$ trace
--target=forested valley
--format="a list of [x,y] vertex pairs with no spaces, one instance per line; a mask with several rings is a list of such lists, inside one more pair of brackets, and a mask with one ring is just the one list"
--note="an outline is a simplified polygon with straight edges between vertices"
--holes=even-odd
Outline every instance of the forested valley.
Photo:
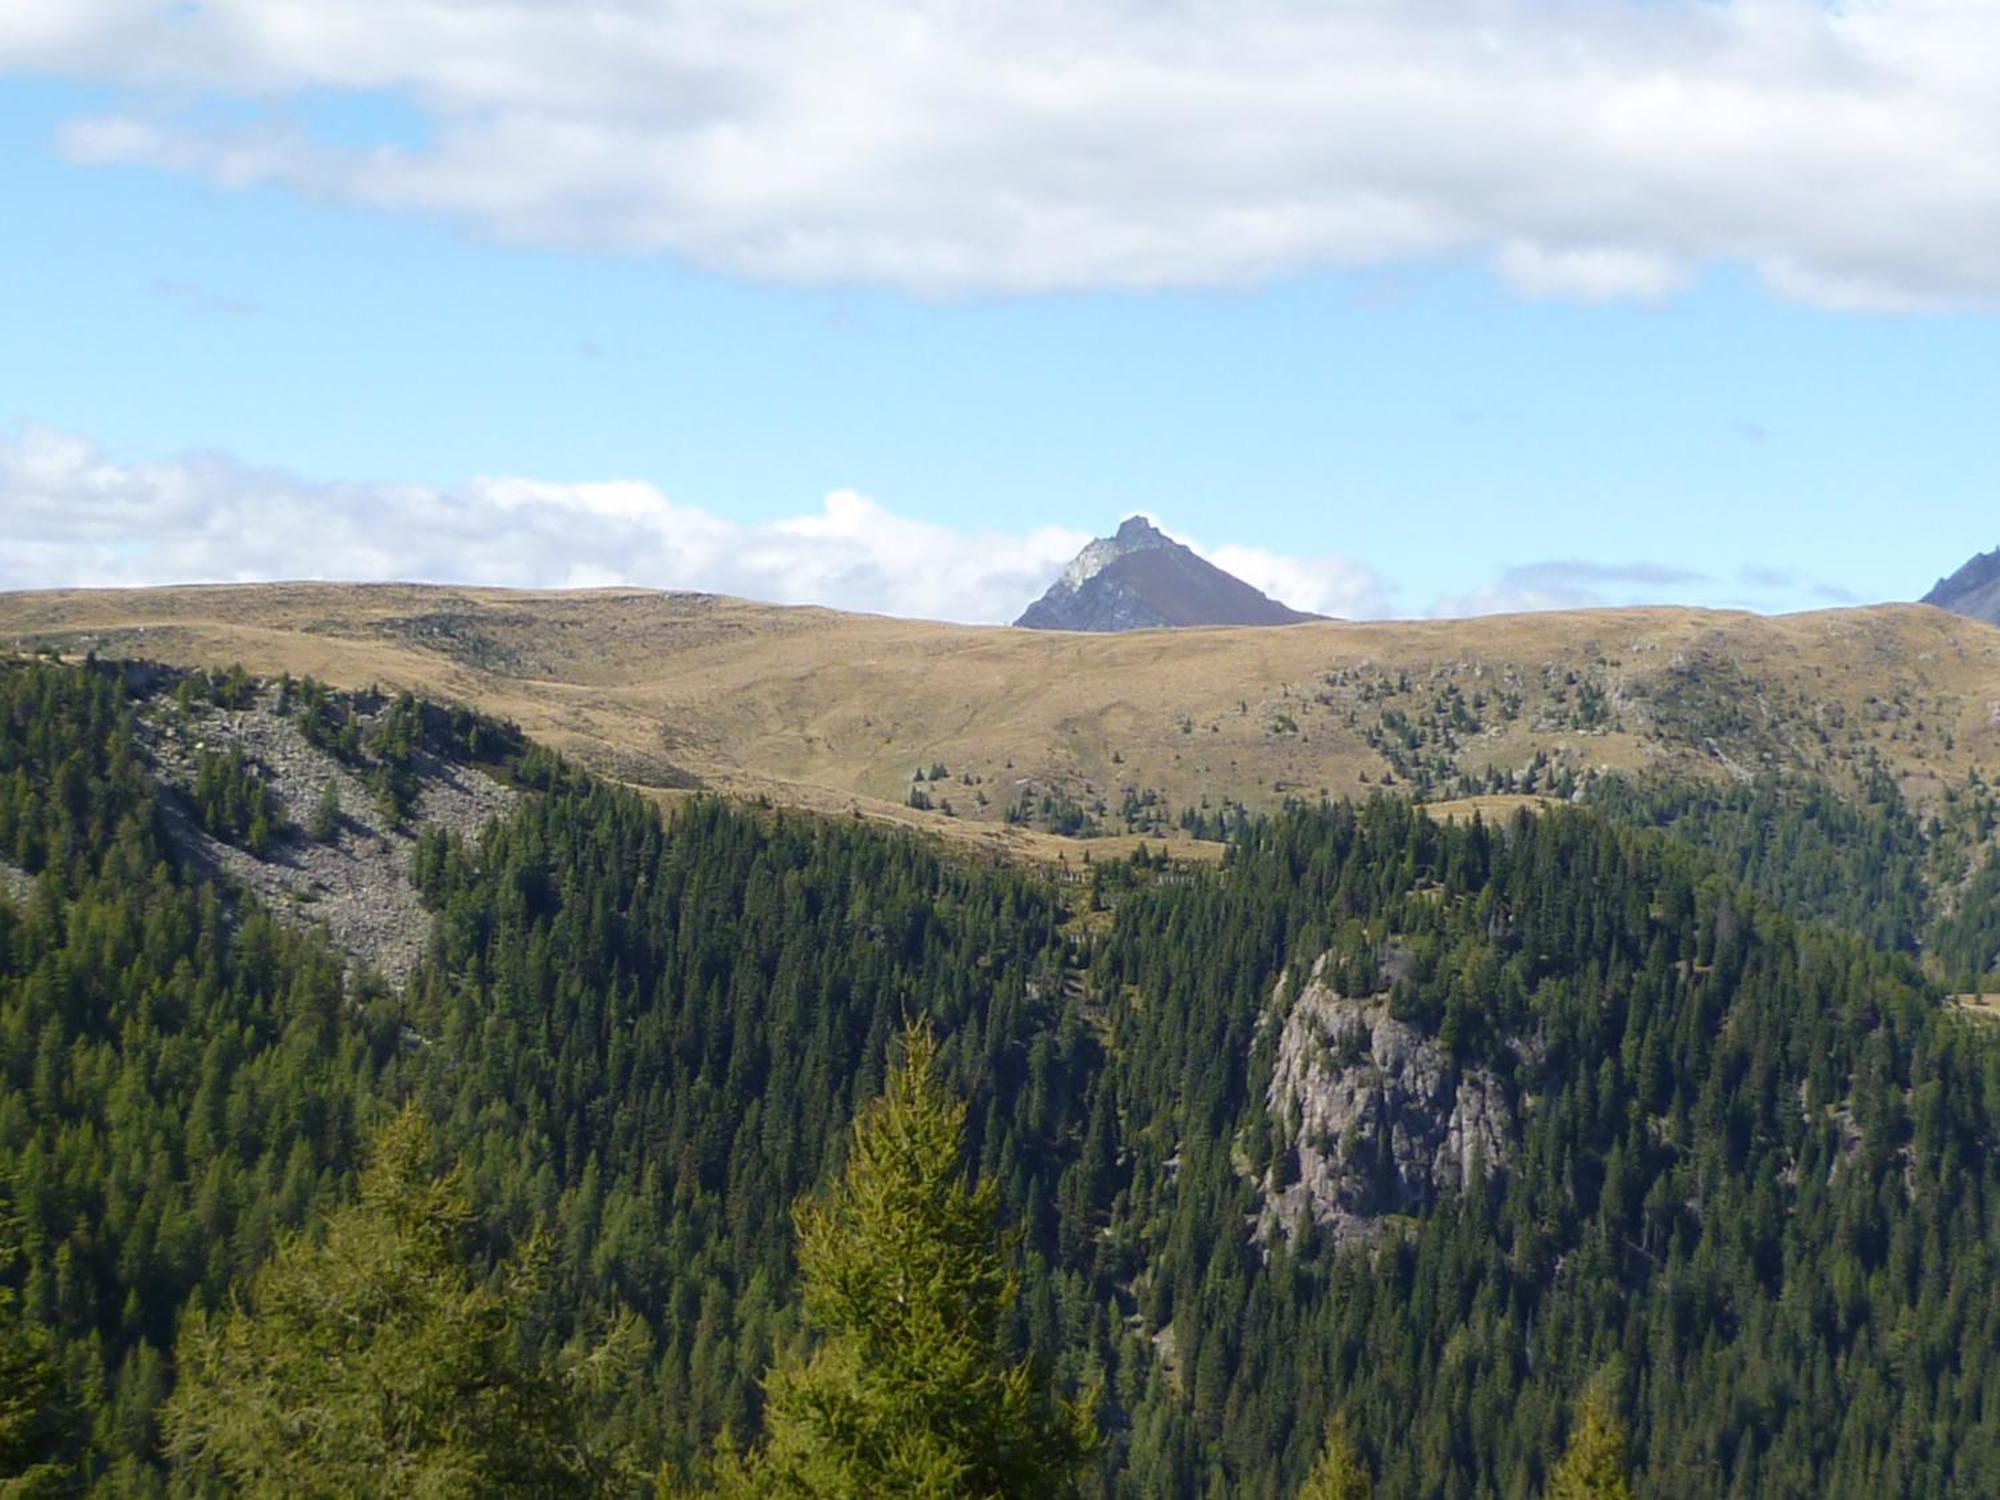
[[[2000,1037],[1943,997],[1986,978],[2000,927],[1988,802],[1969,788],[1958,821],[1923,827],[1887,787],[1863,804],[1792,784],[1724,791],[1622,782],[1537,816],[1441,823],[1392,797],[1300,808],[1241,828],[1219,870],[1142,855],[1064,883],[863,822],[692,798],[671,814],[471,714],[400,702],[364,737],[336,694],[285,684],[283,709],[368,775],[390,817],[418,819],[426,759],[502,780],[519,797],[478,832],[423,826],[406,875],[427,916],[421,953],[394,983],[187,852],[184,823],[261,854],[333,827],[330,811],[273,804],[242,757],[205,759],[194,797],[159,780],[136,723],[143,697],[173,690],[193,716],[255,684],[131,673],[121,663],[9,660],[0,679],[0,1491],[115,1496],[283,1493],[258,1413],[310,1389],[326,1491],[447,1494],[738,1493],[797,1430],[766,1408],[841,1364],[800,1271],[829,1261],[795,1204],[860,1204],[882,1122],[927,1121],[929,1181],[951,1185],[1000,1235],[961,1263],[989,1290],[991,1363],[1049,1393],[1033,1421],[1082,1496],[1523,1500],[1558,1495],[1979,1498],[2000,1493]],[[400,1401],[394,1422],[340,1381],[354,1368]],[[845,1493],[802,1458],[779,1493]],[[906,1493],[954,1493],[919,1454]],[[1003,1477],[968,1493],[1034,1493]],[[1328,1099],[1353,1105],[1327,1139]]]

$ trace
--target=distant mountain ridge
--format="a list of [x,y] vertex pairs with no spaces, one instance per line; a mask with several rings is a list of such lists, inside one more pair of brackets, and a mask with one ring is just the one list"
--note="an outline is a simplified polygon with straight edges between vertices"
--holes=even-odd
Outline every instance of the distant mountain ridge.
[[1102,633],[1171,627],[1288,625],[1321,618],[1292,609],[1219,568],[1136,515],[1125,520],[1112,537],[1094,540],[1077,555],[1051,587],[1014,622],[1021,628]]
[[1974,556],[1949,577],[1941,579],[1920,601],[1986,623],[2000,625],[2000,548]]

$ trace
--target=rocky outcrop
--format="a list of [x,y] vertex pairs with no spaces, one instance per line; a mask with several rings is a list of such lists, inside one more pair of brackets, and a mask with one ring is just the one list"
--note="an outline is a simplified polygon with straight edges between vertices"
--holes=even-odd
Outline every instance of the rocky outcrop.
[[[164,801],[169,831],[195,865],[226,876],[251,893],[281,921],[323,929],[335,948],[400,988],[426,943],[432,921],[411,883],[412,855],[420,829],[435,824],[471,840],[490,818],[510,810],[520,795],[476,770],[420,756],[421,793],[414,816],[402,827],[381,815],[361,774],[305,739],[292,718],[274,712],[275,690],[265,685],[252,706],[237,711],[201,706],[188,716],[162,695],[140,711],[145,744],[163,784],[183,794],[193,783],[201,752],[240,749],[277,797],[291,823],[260,857],[209,836],[179,796]],[[313,840],[301,828],[329,782],[336,788],[341,814],[336,835],[325,843]]]
[[33,881],[26,871],[4,860],[0,860],[0,895],[16,901],[26,901],[33,887]]
[[1136,515],[1123,522],[1114,536],[1093,541],[1080,552],[1051,587],[1014,622],[1032,629],[1105,632],[1171,627],[1294,624],[1317,617],[1292,610],[1199,556]]
[[1374,1238],[1386,1216],[1415,1214],[1431,1206],[1443,1191],[1464,1186],[1480,1158],[1491,1172],[1511,1161],[1516,1141],[1514,1109],[1504,1082],[1487,1068],[1460,1066],[1431,1038],[1391,1016],[1388,997],[1348,998],[1326,983],[1324,957],[1288,1008],[1283,982],[1274,998],[1274,1016],[1283,1016],[1268,1106],[1283,1133],[1284,1149],[1262,1180],[1264,1200],[1254,1233],[1262,1242],[1290,1234],[1307,1217],[1340,1244]]

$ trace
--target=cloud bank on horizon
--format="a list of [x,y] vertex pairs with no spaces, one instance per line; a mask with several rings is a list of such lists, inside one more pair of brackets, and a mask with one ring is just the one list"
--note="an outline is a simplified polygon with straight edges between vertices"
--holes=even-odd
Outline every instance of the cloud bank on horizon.
[[[651,483],[631,478],[567,483],[519,476],[479,477],[457,488],[322,481],[212,453],[122,463],[84,438],[40,427],[0,436],[0,508],[9,532],[0,553],[0,590],[294,580],[399,581],[537,588],[627,586],[722,593],[763,601],[979,624],[1010,622],[1091,538],[1068,528],[965,530],[904,516],[853,490],[834,490],[814,510],[750,524],[670,499]],[[1455,616],[1672,600],[1753,604],[1758,589],[1803,586],[1803,580],[1746,574],[1727,585],[1703,574],[1656,564],[1549,560],[1504,568],[1488,588],[1434,600],[1425,614]],[[1363,563],[1334,553],[1289,554],[1238,544],[1207,545],[1179,536],[1217,565],[1295,608],[1340,618],[1379,619],[1401,615],[1394,583]],[[1855,603],[1852,595],[1821,589],[1826,603]]]
[[[0,8],[0,72],[53,74],[109,90],[104,108],[69,124],[63,146],[77,162],[148,165],[238,187],[272,183],[359,207],[440,214],[506,240],[669,254],[727,274],[768,281],[881,285],[934,294],[1241,284],[1296,270],[1482,259],[1524,294],[1594,300],[1663,296],[1717,263],[1751,267],[1779,296],[1838,309],[2000,304],[2000,31],[1986,6],[1955,0],[1659,0],[1243,0],[1231,5],[1123,0],[763,0],[752,6],[693,6],[670,0],[453,0],[68,0]],[[314,126],[316,106],[329,98],[384,105],[403,121],[375,140]]]

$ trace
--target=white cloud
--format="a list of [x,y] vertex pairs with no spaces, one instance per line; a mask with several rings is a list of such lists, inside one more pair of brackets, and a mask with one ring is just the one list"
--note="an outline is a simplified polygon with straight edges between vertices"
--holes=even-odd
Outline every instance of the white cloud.
[[1601,596],[1587,592],[1577,593],[1495,583],[1473,591],[1439,597],[1430,610],[1431,617],[1438,619],[1462,619],[1490,615],[1572,610],[1602,607],[1607,603]]
[[[671,500],[654,485],[636,479],[560,482],[517,476],[479,477],[457,488],[321,482],[212,453],[121,463],[78,436],[32,427],[0,439],[0,590],[302,579],[417,581],[542,588],[633,586],[723,593],[759,600],[973,623],[1006,623],[1043,592],[1090,537],[1068,528],[962,530],[898,513],[851,489],[833,490],[813,509],[751,524]],[[1744,604],[1722,579],[1656,562],[1603,563],[1570,557],[1505,567],[1490,585],[1437,598],[1427,612],[1434,618],[1645,603]],[[1365,564],[1334,554],[1287,554],[1240,544],[1203,545],[1154,516],[1155,523],[1216,564],[1292,607],[1338,618],[1380,619],[1395,616],[1396,586]],[[1788,572],[1746,567],[1738,581],[1788,593],[1790,606],[1854,602],[1854,594]]]
[[[965,531],[899,514],[852,490],[835,490],[814,510],[750,525],[673,501],[644,481],[555,482],[515,476],[479,477],[460,489],[323,483],[209,454],[122,465],[77,436],[32,427],[0,444],[0,513],[8,517],[8,542],[0,551],[0,589],[286,579],[403,580],[532,587],[639,586],[719,592],[768,601],[970,622],[1008,622],[1044,590],[1089,537],[1066,528]],[[1203,554],[1299,609],[1353,617],[1386,614],[1388,589],[1372,571],[1340,557],[1294,557],[1226,545]]]
[[1052,527],[1027,533],[963,532],[898,516],[853,492],[835,492],[818,511],[752,526],[670,501],[650,484],[631,480],[568,484],[513,477],[481,478],[454,492],[413,486],[326,484],[208,454],[140,464],[119,464],[77,437],[32,429],[0,444],[0,514],[7,516],[7,545],[0,549],[0,589],[310,578],[437,581],[539,587],[630,585],[723,592],[772,601],[971,621],[1009,620],[1042,590],[1087,537]]
[[[66,0],[0,7],[0,69],[52,72],[122,88],[105,115],[73,124],[67,146],[80,161],[150,163],[236,185],[278,182],[340,202],[445,213],[510,239],[667,252],[733,274],[789,281],[875,283],[936,292],[1243,283],[1288,270],[1471,256],[1534,296],[1659,297],[1716,261],[1753,266],[1779,295],[1841,308],[2000,303],[2000,26],[1977,0],[1235,0],[755,0],[718,6],[659,0]],[[353,92],[414,108],[425,128],[367,146],[314,137],[304,105]],[[263,106],[234,127],[190,101],[214,94]]]
[[1501,247],[1495,258],[1496,267],[1508,282],[1527,296],[1549,298],[1564,297],[1589,302],[1605,302],[1627,298],[1656,300],[1679,288],[1686,281],[1687,267],[1672,258],[1651,252],[1614,246],[1560,248],[1555,250],[1515,240]]
[[1209,549],[1195,548],[1219,567],[1249,583],[1271,597],[1299,610],[1340,618],[1369,619],[1386,617],[1392,612],[1390,587],[1382,577],[1364,565],[1336,555],[1291,556],[1240,545],[1226,545]]
[[1644,561],[1610,564],[1569,557],[1506,567],[1493,583],[1465,593],[1444,596],[1435,602],[1430,613],[1436,618],[1458,618],[1494,614],[1586,609],[1649,603],[1690,603],[1689,593],[1706,593],[1712,581],[1706,574],[1669,565]]

